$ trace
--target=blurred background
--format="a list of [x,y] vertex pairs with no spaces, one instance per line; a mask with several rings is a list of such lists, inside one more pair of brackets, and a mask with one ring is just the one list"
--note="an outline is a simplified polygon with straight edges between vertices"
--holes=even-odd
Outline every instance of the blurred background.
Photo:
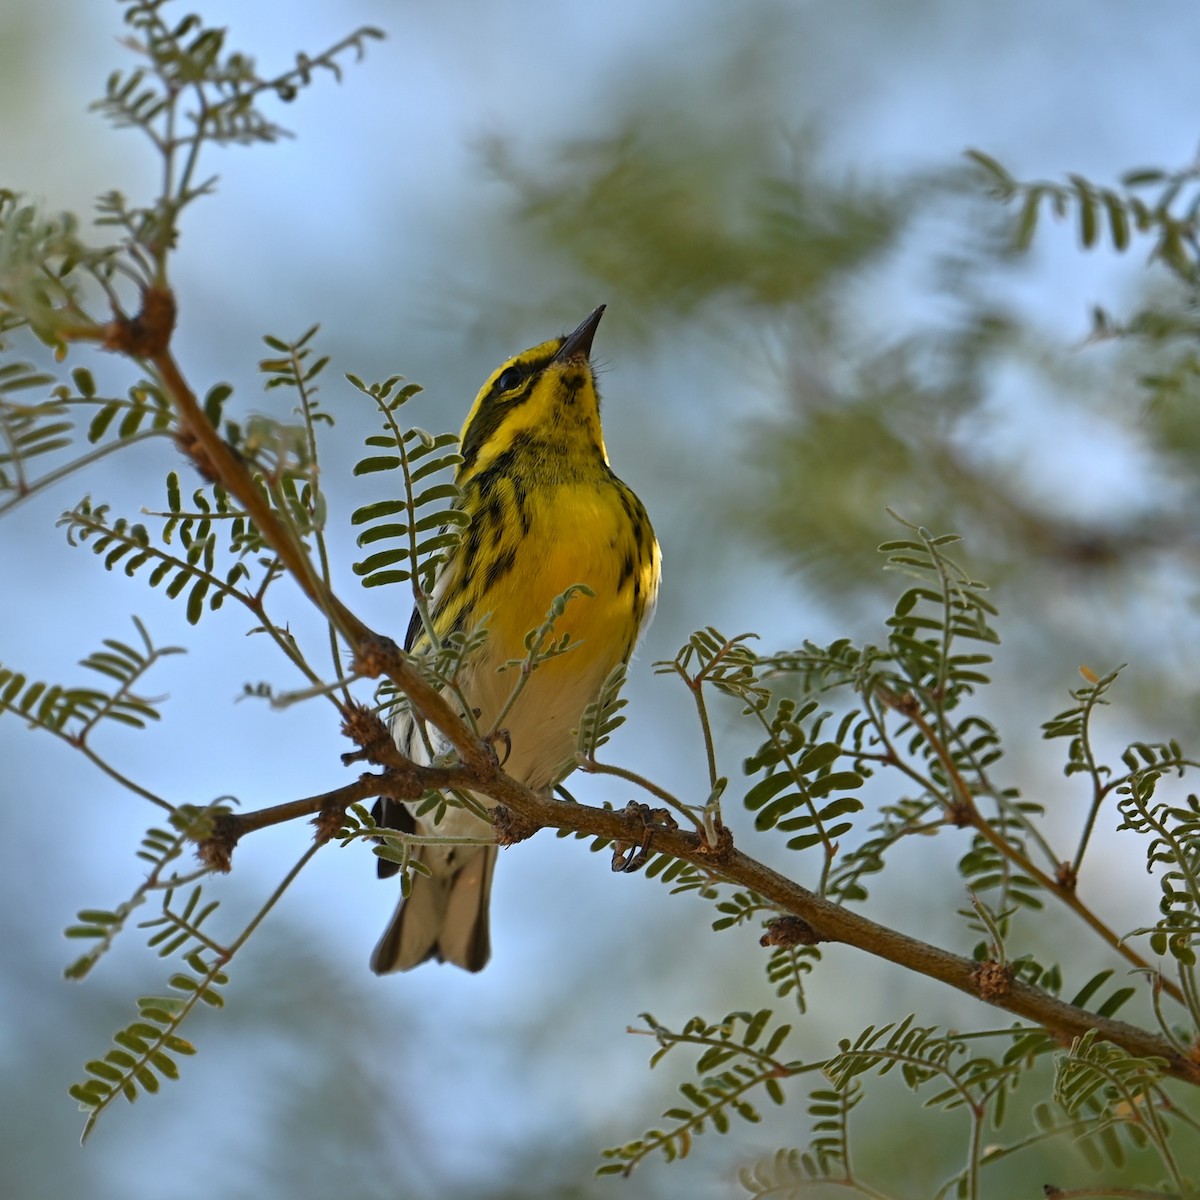
[[[1197,743],[1195,384],[1149,394],[1141,377],[1173,367],[1173,346],[1089,341],[1091,307],[1181,309],[1188,299],[1143,247],[1082,253],[1075,224],[1046,222],[1028,255],[1009,254],[1012,215],[987,198],[962,151],[978,146],[1023,179],[1079,174],[1105,184],[1134,166],[1182,167],[1197,151],[1199,13],[1188,0],[1140,8],[1110,0],[945,0],[715,3],[353,2],[257,6],[210,0],[200,10],[271,75],[366,23],[388,33],[338,85],[328,76],[273,114],[298,135],[275,146],[209,156],[219,192],[189,211],[175,264],[179,360],[197,388],[232,382],[231,413],[287,413],[287,396],[261,391],[262,334],[293,338],[320,321],[324,404],[339,422],[322,449],[339,588],[375,627],[402,635],[409,609],[400,588],[356,592],[349,512],[375,494],[348,476],[375,418],[341,372],[372,380],[398,372],[425,385],[410,418],[429,430],[457,429],[481,381],[508,354],[571,328],[599,301],[609,306],[597,339],[610,458],[647,504],[665,551],[660,613],[631,672],[629,718],[609,756],[696,800],[708,791],[685,692],[651,670],[700,626],[759,633],[767,649],[847,635],[878,640],[901,581],[880,572],[876,545],[899,532],[884,510],[967,537],[964,555],[1001,610],[996,684],[979,703],[1009,739],[1005,781],[1049,806],[1049,830],[1068,843],[1087,802],[1038,733],[1089,668],[1131,663],[1102,729],[1115,748],[1140,735]],[[235,966],[225,1013],[198,1016],[188,1030],[201,1051],[164,1095],[109,1113],[84,1151],[68,1087],[168,973],[131,932],[84,984],[61,980],[79,946],[60,937],[80,908],[115,906],[140,878],[134,852],[154,813],[57,744],[6,719],[0,729],[7,834],[1,841],[0,1191],[6,1196],[121,1198],[194,1197],[452,1197],[731,1196],[739,1165],[808,1137],[802,1103],[724,1138],[702,1137],[684,1164],[646,1163],[631,1184],[591,1179],[598,1152],[657,1123],[688,1063],[645,1068],[653,1043],[624,1032],[646,1010],[667,1024],[775,1003],[752,928],[707,937],[710,910],[645,878],[611,876],[605,857],[545,835],[503,853],[493,904],[493,963],[476,978],[443,967],[377,980],[366,960],[396,898],[362,847],[319,854]],[[181,803],[232,795],[251,809],[338,786],[345,743],[318,704],[277,712],[238,697],[245,682],[298,683],[229,606],[190,629],[179,606],[67,544],[53,520],[87,493],[136,519],[178,456],[152,442],[27,504],[0,524],[0,560],[37,577],[31,589],[0,569],[0,660],[37,678],[78,680],[77,662],[107,637],[130,639],[135,612],[159,642],[189,649],[162,664],[147,689],[169,696],[160,728],[107,738],[102,749],[129,775]],[[82,214],[110,187],[140,202],[156,186],[150,148],[86,111],[111,69],[130,67],[117,3],[0,2],[0,185]],[[922,1020],[974,1027],[1005,1022],[960,998],[831,946],[791,1052],[815,1060],[864,1026],[920,1010]],[[885,1089],[860,1119],[859,1167],[899,1195],[927,1195],[962,1160],[952,1123],[918,1128],[916,1104]],[[952,835],[899,859],[866,908],[903,929],[969,953]],[[1119,929],[1153,921],[1156,896],[1110,819],[1080,888]],[[238,849],[233,876],[209,886],[231,931],[306,847],[300,824],[257,834]],[[1062,1146],[1012,1167],[1011,1186],[1092,1179],[1082,1161]],[[1045,958],[1096,971],[1065,918],[1026,930]],[[731,709],[716,711],[724,770],[735,776],[748,744]],[[122,363],[74,351],[117,394],[134,382]],[[631,799],[610,781],[574,782],[583,802]],[[805,881],[809,867],[743,840]],[[319,634],[297,603],[296,635]],[[917,1128],[940,1131],[911,1156]]]

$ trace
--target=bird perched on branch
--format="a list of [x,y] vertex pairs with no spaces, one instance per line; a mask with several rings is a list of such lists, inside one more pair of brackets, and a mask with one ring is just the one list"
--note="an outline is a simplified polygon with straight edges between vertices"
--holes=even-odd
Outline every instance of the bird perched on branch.
[[[548,792],[574,767],[574,729],[614,669],[627,662],[653,613],[660,579],[660,549],[641,500],[612,471],[604,445],[591,346],[605,306],[598,307],[571,333],[523,351],[497,368],[480,389],[462,430],[457,482],[470,525],[437,575],[425,618],[415,611],[405,648],[418,652],[485,623],[488,637],[465,663],[457,678],[459,692],[479,731],[496,739],[505,772],[533,789]],[[375,807],[376,824],[448,841],[420,845],[413,854],[430,873],[412,872],[411,886],[372,955],[371,968],[379,974],[410,968],[433,957],[478,972],[490,957],[488,906],[496,853],[486,796],[465,796],[462,804],[446,804],[436,822],[437,806],[383,799]],[[522,671],[500,668],[528,658],[527,636],[545,623],[551,603],[578,584],[554,625],[553,639],[568,635],[569,649],[544,657],[522,682]],[[411,712],[404,711],[391,728],[399,748],[419,762],[446,749],[434,730],[423,730]],[[379,876],[395,874],[399,864],[380,858]]]

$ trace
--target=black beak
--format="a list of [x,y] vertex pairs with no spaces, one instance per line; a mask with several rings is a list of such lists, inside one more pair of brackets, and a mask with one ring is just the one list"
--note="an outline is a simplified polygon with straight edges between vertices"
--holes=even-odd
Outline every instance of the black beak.
[[594,335],[606,306],[601,304],[566,338],[555,357],[554,361],[559,362],[574,359],[587,359],[590,355]]

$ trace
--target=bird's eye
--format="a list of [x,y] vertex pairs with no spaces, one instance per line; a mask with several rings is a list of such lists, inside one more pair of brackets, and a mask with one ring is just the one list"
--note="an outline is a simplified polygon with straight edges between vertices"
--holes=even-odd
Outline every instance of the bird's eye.
[[524,373],[519,367],[509,367],[501,373],[497,381],[497,391],[503,393],[514,389],[523,381]]

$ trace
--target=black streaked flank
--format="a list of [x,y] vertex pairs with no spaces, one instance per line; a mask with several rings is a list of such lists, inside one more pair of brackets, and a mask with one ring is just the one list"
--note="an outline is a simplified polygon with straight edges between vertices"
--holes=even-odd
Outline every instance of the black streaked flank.
[[532,520],[529,509],[529,499],[525,483],[515,476],[512,481],[515,505],[522,526],[522,534],[527,536],[530,532],[532,525]]
[[626,551],[622,561],[621,571],[618,583],[618,590],[622,589],[628,581],[632,578],[634,571],[634,561],[632,551]]
[[516,551],[513,547],[497,553],[488,565],[484,582],[485,590],[493,587],[506,575],[513,570],[516,559]]

